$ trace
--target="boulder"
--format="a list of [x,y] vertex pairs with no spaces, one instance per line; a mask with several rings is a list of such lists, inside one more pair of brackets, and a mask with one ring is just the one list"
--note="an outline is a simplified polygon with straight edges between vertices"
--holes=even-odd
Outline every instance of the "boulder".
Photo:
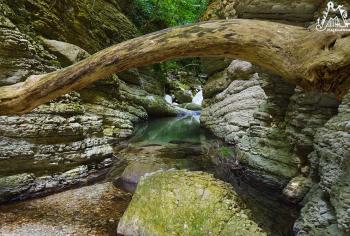
[[75,45],[68,43],[60,41],[54,40],[44,39],[46,38],[41,37],[43,44],[48,51],[49,51],[57,57],[63,67],[65,67],[73,64],[77,62],[90,56],[90,54],[81,48]]
[[193,96],[191,91],[190,90],[186,90],[179,89],[178,91],[177,89],[174,93],[176,100],[180,103],[187,103],[192,102],[192,100]]
[[227,69],[227,73],[229,77],[231,77],[243,80],[246,79],[248,79],[252,76],[251,75],[255,73],[255,72],[251,63],[246,61],[237,60],[233,60],[232,62]]
[[149,235],[242,235],[268,235],[259,228],[257,224],[250,219],[250,213],[243,202],[232,189],[230,185],[216,179],[212,175],[201,172],[194,172],[170,170],[165,172],[157,172],[141,179],[134,196],[127,210],[120,221],[118,227],[118,233],[126,236]]
[[293,178],[284,189],[283,191],[283,195],[292,202],[296,203],[301,201],[308,192],[312,186],[312,182],[310,178],[307,178],[302,176],[298,176],[294,178]]

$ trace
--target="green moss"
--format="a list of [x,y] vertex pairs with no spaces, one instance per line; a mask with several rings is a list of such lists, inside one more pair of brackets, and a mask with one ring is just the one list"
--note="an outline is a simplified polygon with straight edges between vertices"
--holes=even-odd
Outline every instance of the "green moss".
[[233,158],[235,156],[234,152],[231,148],[227,147],[220,147],[219,152],[218,150],[220,157],[230,159],[228,158]]
[[138,186],[135,194],[119,226],[118,231],[124,233],[128,232],[132,234],[137,234],[142,231],[147,235],[189,235],[193,236],[210,235],[265,235],[254,222],[250,220],[250,212],[246,209],[245,205],[229,185],[214,178],[208,174],[200,172],[174,171],[169,171],[165,172],[158,172],[152,175],[142,179]]

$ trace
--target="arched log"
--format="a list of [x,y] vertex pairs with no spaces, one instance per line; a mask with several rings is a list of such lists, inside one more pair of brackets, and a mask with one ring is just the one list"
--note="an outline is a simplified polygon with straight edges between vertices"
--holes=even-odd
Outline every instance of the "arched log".
[[42,104],[50,101],[73,90],[78,90],[96,81],[107,77],[112,74],[136,67],[156,63],[175,58],[190,57],[216,57],[223,56],[246,60],[265,68],[306,89],[316,89],[321,91],[334,93],[339,97],[343,96],[346,91],[350,86],[350,41],[349,32],[344,33],[322,32],[311,32],[304,28],[277,23],[253,20],[236,19],[219,21],[206,22],[163,30],[124,42],[101,51],[78,63],[66,68],[47,74],[29,77],[25,82],[0,88],[0,115],[23,114]]

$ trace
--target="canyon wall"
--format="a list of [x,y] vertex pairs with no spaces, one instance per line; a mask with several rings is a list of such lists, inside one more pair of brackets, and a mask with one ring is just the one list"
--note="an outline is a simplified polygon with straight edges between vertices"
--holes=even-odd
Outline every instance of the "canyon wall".
[[[344,97],[343,101],[339,101],[331,95],[304,91],[267,72],[255,67],[251,63],[225,58],[227,59],[203,59],[204,64],[216,65],[206,71],[209,75],[208,83],[204,88],[204,106],[201,119],[202,125],[207,128],[218,137],[233,145],[235,156],[231,161],[235,167],[238,161],[244,167],[245,173],[245,181],[252,181],[261,183],[260,187],[276,190],[282,196],[282,201],[287,201],[302,207],[301,214],[294,227],[294,234],[299,235],[345,235],[349,233],[349,206],[348,202],[350,188],[347,179],[349,179],[350,138],[349,127],[349,96]],[[286,23],[299,25],[312,26],[315,19],[320,16],[325,4],[321,1],[282,1],[277,3],[269,1],[219,1],[212,2],[203,19],[248,18],[282,21]],[[236,172],[233,168],[230,172]]]
[[[161,115],[176,115],[176,111],[164,101],[164,83],[158,77],[158,73],[151,67],[145,67],[124,72],[96,83],[82,91],[70,93],[23,116],[0,116],[0,202],[41,195],[98,179],[112,163],[113,155],[113,147],[118,141],[129,137],[133,134],[135,124],[153,114]],[[124,14],[117,1],[96,0],[60,1],[38,0],[34,1],[22,0],[18,1],[0,0],[0,86],[10,85],[23,81],[30,75],[50,72],[74,63],[110,45],[135,37],[139,34],[138,30]]]

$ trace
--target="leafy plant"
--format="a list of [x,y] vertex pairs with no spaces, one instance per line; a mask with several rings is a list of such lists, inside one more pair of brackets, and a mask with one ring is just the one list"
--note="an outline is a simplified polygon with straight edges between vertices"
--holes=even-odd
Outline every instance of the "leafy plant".
[[143,18],[144,23],[143,28],[147,27],[147,25],[153,24],[157,24],[164,27],[168,27],[187,24],[197,21],[206,8],[209,0],[134,0],[136,7],[140,12],[144,19]]
[[223,146],[224,147],[220,147],[219,152],[219,156],[225,159],[229,158],[233,158],[235,155],[234,156],[234,152],[231,148]]

